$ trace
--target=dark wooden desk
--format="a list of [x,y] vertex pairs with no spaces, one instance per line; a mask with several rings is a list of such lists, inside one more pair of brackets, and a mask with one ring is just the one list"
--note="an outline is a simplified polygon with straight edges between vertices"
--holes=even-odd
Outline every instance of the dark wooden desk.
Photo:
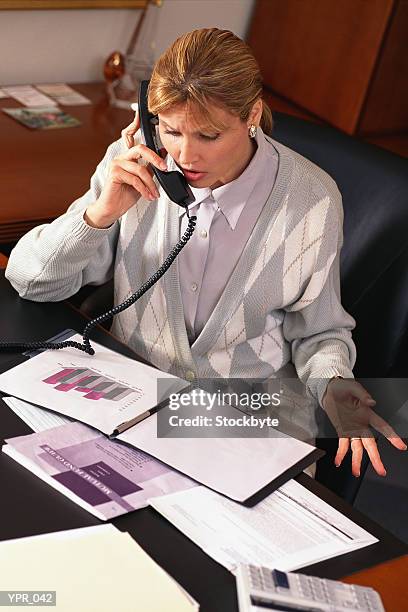
[[[234,577],[225,569],[206,555],[186,537],[151,508],[139,510],[113,521],[116,527],[131,534],[144,549],[200,603],[202,612],[238,612]],[[0,489],[2,493],[2,502],[0,506],[0,540],[99,524],[97,519],[34,476],[10,458],[0,453]],[[0,271],[0,339],[4,341],[29,340],[40,340],[54,335],[64,329],[71,328],[82,331],[84,324],[83,316],[65,303],[44,304],[25,301],[20,299],[4,278],[4,273]],[[320,484],[303,474],[298,477],[298,481],[375,535],[380,542],[364,549],[304,568],[302,572],[335,579],[407,553],[407,546],[373,522],[356,511]],[[30,429],[0,400],[0,433],[1,439],[31,433]],[[131,356],[133,352],[102,330],[96,330],[94,339],[113,349]],[[0,354],[0,371],[4,371],[21,358],[12,355]]]
[[[103,83],[89,83],[87,84],[72,84],[74,88],[92,100],[92,105],[82,106],[65,106],[61,108],[81,121],[81,126],[73,128],[46,130],[33,130],[26,127],[4,113],[0,111],[0,132],[1,136],[0,163],[2,179],[0,183],[0,243],[15,241],[34,226],[58,216],[66,210],[69,204],[87,190],[90,177],[109,144],[120,137],[120,132],[132,119],[134,112],[110,107],[107,100]],[[21,107],[22,105],[10,98],[0,99],[0,108]]]

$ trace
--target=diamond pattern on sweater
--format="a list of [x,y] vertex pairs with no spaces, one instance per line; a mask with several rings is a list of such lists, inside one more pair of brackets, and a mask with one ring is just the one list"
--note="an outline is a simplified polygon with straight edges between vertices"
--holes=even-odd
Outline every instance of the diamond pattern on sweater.
[[318,253],[320,249],[323,239],[323,230],[330,202],[328,196],[319,200],[303,217],[287,237],[285,241],[285,248],[283,270],[284,300],[285,304],[292,302],[299,294],[304,284],[311,275],[315,267]]
[[265,328],[261,335],[255,338],[252,338],[247,341],[252,348],[257,358],[268,364],[276,371],[282,366],[282,354],[284,351],[285,341],[283,335],[282,328],[283,314],[275,312],[266,316]]
[[257,278],[261,275],[268,263],[276,253],[284,239],[287,211],[287,206],[288,198],[286,198],[273,224],[265,242],[261,255],[258,258],[245,285],[245,294],[247,294],[255,282]]
[[165,296],[161,284],[157,282],[152,291],[147,306],[144,311],[140,324],[140,330],[143,341],[147,349],[147,359],[155,364],[161,369],[168,372],[175,357],[175,350],[171,334],[167,314],[163,318],[162,314],[167,312]]
[[[125,310],[114,318],[112,326],[112,332],[120,338],[123,342],[129,343],[133,330],[137,327],[139,322],[136,305],[133,305]],[[115,305],[119,304],[126,300],[132,294],[134,290],[130,283],[125,264],[123,258],[119,257],[117,260],[115,274],[121,278],[121,283],[115,283],[114,300]]]
[[208,358],[212,367],[223,377],[229,377],[233,356],[233,351],[234,347],[237,343],[244,342],[246,337],[245,329],[244,306],[242,302],[233,317],[220,335],[213,349],[208,353]]

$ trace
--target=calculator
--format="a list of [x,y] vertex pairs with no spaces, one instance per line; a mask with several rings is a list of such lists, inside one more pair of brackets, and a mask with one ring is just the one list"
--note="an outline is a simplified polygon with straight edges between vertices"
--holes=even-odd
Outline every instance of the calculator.
[[290,612],[298,611],[317,612],[349,612],[353,611],[368,612],[385,612],[380,596],[374,589],[355,585],[344,584],[338,581],[323,579],[296,573],[289,573],[270,568],[246,564],[238,565],[236,577],[239,608],[239,612],[264,612],[271,610]]

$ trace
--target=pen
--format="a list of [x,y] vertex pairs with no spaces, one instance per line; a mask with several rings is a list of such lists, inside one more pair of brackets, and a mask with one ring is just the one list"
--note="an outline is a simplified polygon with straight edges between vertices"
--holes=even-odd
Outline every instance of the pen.
[[154,414],[164,407],[169,404],[169,399],[167,398],[156,406],[150,409],[131,419],[120,424],[115,428],[113,432],[109,437],[112,438],[125,431],[143,420],[148,417]]

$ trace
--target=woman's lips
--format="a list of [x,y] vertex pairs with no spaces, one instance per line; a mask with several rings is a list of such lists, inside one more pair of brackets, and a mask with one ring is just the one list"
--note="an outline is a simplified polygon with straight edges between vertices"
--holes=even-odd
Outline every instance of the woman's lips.
[[182,168],[183,173],[187,180],[192,181],[196,181],[202,179],[207,173],[205,172],[193,171]]

